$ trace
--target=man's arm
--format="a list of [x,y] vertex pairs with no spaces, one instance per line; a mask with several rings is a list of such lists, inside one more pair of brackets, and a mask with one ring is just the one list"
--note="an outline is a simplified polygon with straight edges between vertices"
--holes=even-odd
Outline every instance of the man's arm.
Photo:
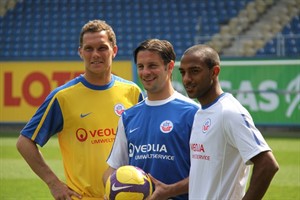
[[243,200],[258,200],[262,199],[266,192],[275,174],[279,169],[279,166],[276,160],[271,151],[267,151],[259,154],[252,158],[251,160],[254,164],[252,174],[250,181],[250,184],[246,193],[244,197],[243,196]]
[[154,192],[149,199],[150,200],[162,200],[167,199],[171,197],[174,197],[179,195],[188,193],[188,185],[189,179],[188,177],[182,180],[172,184],[165,184],[156,179],[152,176],[149,173],[150,179],[151,177],[152,182],[155,186],[155,188]]
[[36,144],[31,140],[22,135],[20,135],[17,142],[16,146],[18,150],[28,164],[35,173],[36,174],[47,184],[53,196],[56,200],[62,199],[71,200],[71,196],[73,195],[79,198],[81,198],[79,194],[76,193],[70,189],[63,183],[59,180],[59,179],[46,163]]

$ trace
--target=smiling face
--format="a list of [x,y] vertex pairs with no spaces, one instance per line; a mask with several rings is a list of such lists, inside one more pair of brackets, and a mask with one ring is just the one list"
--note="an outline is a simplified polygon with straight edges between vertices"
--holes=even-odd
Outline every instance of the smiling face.
[[[113,46],[109,40],[106,31],[101,31],[99,32],[88,32],[83,35],[82,46],[78,49],[81,58],[83,59],[85,67],[85,78],[90,82],[95,82],[102,84],[106,84],[110,81],[111,73],[111,69],[112,61],[115,56],[117,52],[117,46]],[[101,83],[98,81],[101,80]]]
[[171,77],[172,71],[174,67],[174,63],[175,62],[171,61],[167,64],[164,63],[164,61],[158,53],[154,51],[142,50],[137,53],[136,59],[137,63],[138,75],[144,87],[147,92],[148,98],[151,100],[160,100],[169,97],[170,93],[172,89],[171,81]]

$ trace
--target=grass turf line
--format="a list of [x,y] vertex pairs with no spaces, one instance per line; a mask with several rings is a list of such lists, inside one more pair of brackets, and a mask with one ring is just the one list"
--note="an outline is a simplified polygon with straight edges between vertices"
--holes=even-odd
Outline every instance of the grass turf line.
[[[41,181],[33,172],[17,151],[15,146],[17,137],[0,137],[0,200],[7,200],[21,199],[26,200],[52,200],[53,198],[46,184]],[[300,149],[300,138],[265,138],[272,149],[275,156],[280,165],[280,169],[274,178],[263,200],[291,200],[300,199]],[[43,154],[46,161],[62,180],[64,180],[62,163],[57,138],[55,137],[50,139],[48,143],[44,147],[40,149]]]

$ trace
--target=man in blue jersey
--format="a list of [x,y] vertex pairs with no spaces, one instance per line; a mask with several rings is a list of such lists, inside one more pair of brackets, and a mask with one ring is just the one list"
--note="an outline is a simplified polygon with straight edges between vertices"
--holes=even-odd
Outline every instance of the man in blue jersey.
[[145,100],[123,112],[119,122],[117,136],[110,155],[107,162],[110,166],[104,175],[103,180],[105,182],[110,174],[119,167],[125,165],[133,165],[138,167],[151,174],[155,189],[153,194],[149,199],[169,199],[184,200],[188,199],[188,180],[190,164],[189,145],[190,136],[194,115],[199,108],[198,104],[173,89],[171,79],[176,57],[172,44],[165,40],[149,39],[141,43],[134,51],[134,60],[137,66],[138,75],[147,93],[147,97]]
[[[218,79],[220,71],[220,59],[218,53],[210,47],[205,45],[195,45],[186,50],[182,56],[179,70],[182,76],[182,82],[190,98],[197,98],[201,105],[201,109],[199,109],[195,116],[190,142],[191,164],[189,183],[189,200],[209,199],[244,200],[258,200],[262,199],[272,179],[279,167],[277,162],[272,153],[270,148],[260,132],[256,127],[250,114],[231,94],[223,92]],[[250,164],[253,164],[253,169],[249,185],[247,191],[245,191],[250,170]]]
[[[143,96],[139,87],[131,81],[125,80],[112,74],[112,62],[117,53],[116,37],[112,27],[108,25],[105,21],[97,20],[92,20],[83,26],[80,35],[80,40],[78,52],[84,62],[85,68],[85,72],[81,75],[61,86],[51,92],[32,118],[22,130],[17,143],[17,148],[32,169],[48,186],[55,200],[87,199],[100,200],[104,199],[104,187],[102,183],[102,179],[103,173],[107,167],[106,161],[115,138],[117,123],[122,112],[142,100]],[[55,173],[44,160],[38,149],[37,145],[44,146],[51,137],[57,134],[62,156],[66,183],[63,183]]]

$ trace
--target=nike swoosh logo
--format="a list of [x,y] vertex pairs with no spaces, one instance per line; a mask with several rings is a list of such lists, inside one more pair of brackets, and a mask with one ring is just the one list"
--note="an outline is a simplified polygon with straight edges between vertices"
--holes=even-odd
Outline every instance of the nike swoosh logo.
[[112,186],[112,191],[117,191],[128,188],[133,187],[131,186],[119,186],[121,187],[115,186],[115,182]]
[[84,114],[80,114],[80,117],[83,118],[87,116],[93,112],[91,112]]
[[138,126],[137,128],[131,129],[130,128],[129,133],[131,133],[137,130],[138,129],[140,128]]

